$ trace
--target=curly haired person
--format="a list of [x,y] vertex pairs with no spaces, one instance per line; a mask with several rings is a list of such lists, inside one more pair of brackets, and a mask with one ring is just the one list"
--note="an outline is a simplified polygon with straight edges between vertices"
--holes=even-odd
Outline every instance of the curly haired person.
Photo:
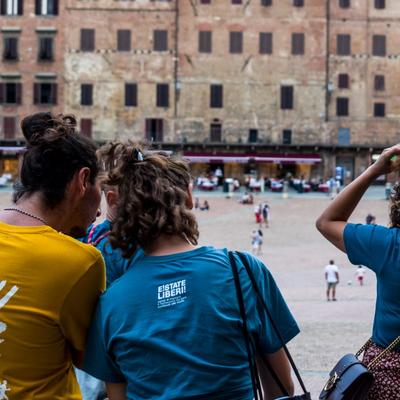
[[[108,395],[111,400],[142,399],[172,400],[189,399],[251,400],[254,396],[236,292],[227,250],[197,245],[199,234],[197,223],[193,213],[192,183],[187,163],[162,153],[143,152],[140,147],[126,152],[121,163],[109,174],[106,184],[118,187],[119,197],[117,211],[109,238],[112,245],[120,249],[128,258],[139,248],[143,249],[142,254],[120,279],[115,281],[101,298],[90,330],[84,366],[85,371],[107,382]],[[236,256],[246,309],[249,329],[259,340],[260,347],[290,393],[293,389],[289,363],[280,342],[263,312],[257,306],[257,299],[244,267]],[[263,295],[286,342],[298,334],[299,330],[270,272],[257,258],[245,254]],[[269,389],[275,396],[280,393],[271,381]]]

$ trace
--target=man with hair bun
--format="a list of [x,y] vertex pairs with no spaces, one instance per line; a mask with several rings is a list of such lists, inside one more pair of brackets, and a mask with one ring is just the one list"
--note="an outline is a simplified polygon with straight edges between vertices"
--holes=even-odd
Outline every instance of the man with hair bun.
[[83,244],[73,238],[82,236],[95,219],[100,200],[100,188],[97,178],[99,170],[95,144],[75,130],[76,122],[74,116],[55,116],[50,113],[40,113],[25,117],[20,126],[27,141],[27,148],[23,156],[18,186],[14,195],[15,203],[0,211],[0,380],[5,397],[14,400],[42,400],[59,399],[78,400],[82,398],[72,365],[80,366],[85,345],[87,331],[95,304],[105,285],[104,264],[101,255],[95,248]]

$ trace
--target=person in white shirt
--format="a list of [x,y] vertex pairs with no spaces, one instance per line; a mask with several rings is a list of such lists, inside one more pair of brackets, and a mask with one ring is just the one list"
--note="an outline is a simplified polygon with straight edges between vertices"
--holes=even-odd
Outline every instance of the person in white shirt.
[[[327,297],[327,301],[330,301],[332,298],[332,301],[336,301],[336,286],[339,282],[339,270],[337,266],[335,265],[333,260],[330,260],[329,264],[325,267],[325,279],[327,283],[327,289],[326,293]],[[331,298],[330,296],[331,293]]]
[[366,273],[366,268],[365,268],[361,265],[359,265],[357,269],[355,274],[360,285],[361,286],[363,286],[364,278],[364,277]]

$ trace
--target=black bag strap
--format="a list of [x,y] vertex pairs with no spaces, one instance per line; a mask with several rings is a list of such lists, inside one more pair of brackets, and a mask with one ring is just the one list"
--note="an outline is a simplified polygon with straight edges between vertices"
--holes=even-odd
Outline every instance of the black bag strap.
[[[257,297],[264,309],[270,321],[273,328],[279,339],[286,354],[295,374],[298,381],[304,393],[304,394],[308,394],[304,383],[301,377],[297,367],[291,355],[281,334],[277,326],[274,321],[271,313],[261,293],[257,284],[254,276],[247,259],[244,253],[236,252],[245,268],[250,279],[253,287],[256,293]],[[234,259],[232,254],[231,260]],[[273,374],[274,380],[275,378]],[[275,376],[279,379],[276,375]]]
[[251,378],[254,396],[256,400],[262,399],[262,395],[261,388],[259,382],[257,382],[258,378],[258,371],[255,359],[252,354],[251,343],[247,325],[247,321],[240,282],[236,263],[232,252],[229,253],[230,262],[233,274],[236,291],[242,323],[242,329],[245,340],[246,350],[247,350],[248,360]]
[[[253,336],[249,334],[247,326],[247,321],[243,297],[236,262],[232,253],[233,252],[229,252],[230,262],[234,278],[239,307],[243,323],[244,328],[243,328],[247,351],[249,358],[251,361],[250,370],[252,378],[252,383],[254,381],[253,389],[256,400],[258,395],[262,400],[263,396],[259,377],[259,373],[256,361],[256,354],[263,354],[257,341],[254,340]],[[271,366],[267,359],[263,358],[263,362],[277,385],[280,389],[282,394],[289,397],[289,393],[282,383],[274,370]],[[256,392],[258,388],[259,393]]]

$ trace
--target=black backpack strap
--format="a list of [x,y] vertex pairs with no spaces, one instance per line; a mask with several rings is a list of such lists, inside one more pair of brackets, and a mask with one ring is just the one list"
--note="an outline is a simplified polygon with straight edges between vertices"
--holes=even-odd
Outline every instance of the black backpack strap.
[[230,265],[232,269],[236,291],[242,323],[242,329],[246,347],[251,378],[254,395],[255,400],[263,399],[262,395],[260,381],[259,383],[258,371],[255,358],[253,354],[249,331],[248,332],[247,321],[241,287],[236,262],[232,253],[233,252],[229,252]]
[[[295,374],[298,381],[304,393],[307,394],[307,390],[296,365],[277,326],[272,317],[272,315],[261,293],[247,259],[243,253],[237,252],[236,254],[238,255],[242,263],[245,268],[250,279],[253,287],[256,293],[257,297],[264,309],[268,317],[273,328],[279,339],[286,354]],[[263,357],[263,358],[265,362],[265,357]]]

